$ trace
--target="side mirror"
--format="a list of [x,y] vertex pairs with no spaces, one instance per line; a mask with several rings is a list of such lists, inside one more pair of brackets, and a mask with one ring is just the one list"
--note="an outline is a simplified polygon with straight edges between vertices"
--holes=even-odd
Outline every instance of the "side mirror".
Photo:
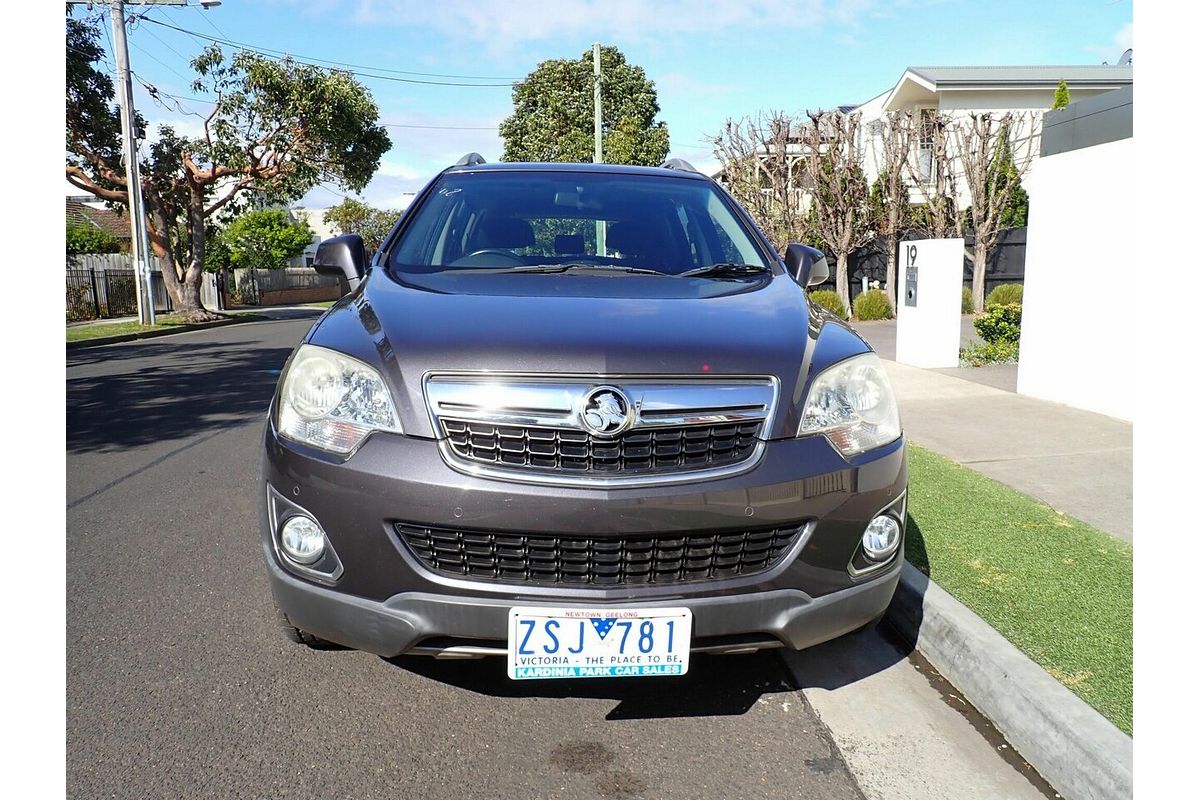
[[830,273],[827,261],[823,253],[817,249],[800,243],[792,243],[787,246],[785,254],[785,265],[789,273],[793,276],[797,283],[803,287],[818,285],[828,280]]
[[365,273],[366,257],[364,244],[361,236],[354,234],[347,234],[322,241],[317,248],[313,266],[319,274],[332,275],[345,279],[349,291],[357,287]]

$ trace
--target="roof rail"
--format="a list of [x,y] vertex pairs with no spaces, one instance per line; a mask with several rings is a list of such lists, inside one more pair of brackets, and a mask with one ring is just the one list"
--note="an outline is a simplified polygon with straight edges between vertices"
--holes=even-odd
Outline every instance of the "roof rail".
[[700,174],[698,170],[687,161],[679,158],[673,158],[661,163],[661,168],[692,172]]
[[485,159],[479,154],[475,152],[472,152],[465,155],[453,164],[453,166],[472,166],[486,163]]

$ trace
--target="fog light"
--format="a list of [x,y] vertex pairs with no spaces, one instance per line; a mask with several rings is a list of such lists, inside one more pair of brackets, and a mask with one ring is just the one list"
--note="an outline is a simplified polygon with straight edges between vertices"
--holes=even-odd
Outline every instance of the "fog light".
[[319,525],[309,517],[296,515],[288,518],[283,524],[280,535],[281,548],[289,558],[300,564],[311,564],[318,560],[325,550],[325,536]]
[[892,556],[897,549],[900,542],[900,524],[894,517],[885,514],[875,517],[868,525],[863,535],[862,541],[863,553],[870,561],[881,562]]

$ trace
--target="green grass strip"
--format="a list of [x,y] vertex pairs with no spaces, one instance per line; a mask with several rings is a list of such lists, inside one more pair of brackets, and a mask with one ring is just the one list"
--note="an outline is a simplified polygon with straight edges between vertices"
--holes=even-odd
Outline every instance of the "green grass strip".
[[1128,734],[1132,732],[1132,546],[926,449],[909,445],[909,515],[906,550],[908,560],[980,616],[1057,679]]
[[66,327],[66,340],[69,342],[152,331],[157,331],[188,324],[172,315],[160,315],[155,318],[158,324],[151,326],[133,322],[109,323],[99,323]]

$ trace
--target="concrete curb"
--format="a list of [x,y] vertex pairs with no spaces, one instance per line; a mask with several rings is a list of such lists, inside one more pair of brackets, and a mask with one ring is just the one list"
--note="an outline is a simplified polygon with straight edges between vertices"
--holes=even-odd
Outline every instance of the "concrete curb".
[[994,724],[1020,754],[1067,800],[1124,800],[1132,796],[1132,739],[1048,674],[986,622],[905,561],[895,596],[886,618],[931,664]]
[[269,318],[257,315],[251,316],[247,314],[247,318],[236,318],[211,322],[177,326],[165,330],[140,332],[95,338],[66,343],[67,350],[80,349],[143,339],[155,338],[193,331],[261,321]]

